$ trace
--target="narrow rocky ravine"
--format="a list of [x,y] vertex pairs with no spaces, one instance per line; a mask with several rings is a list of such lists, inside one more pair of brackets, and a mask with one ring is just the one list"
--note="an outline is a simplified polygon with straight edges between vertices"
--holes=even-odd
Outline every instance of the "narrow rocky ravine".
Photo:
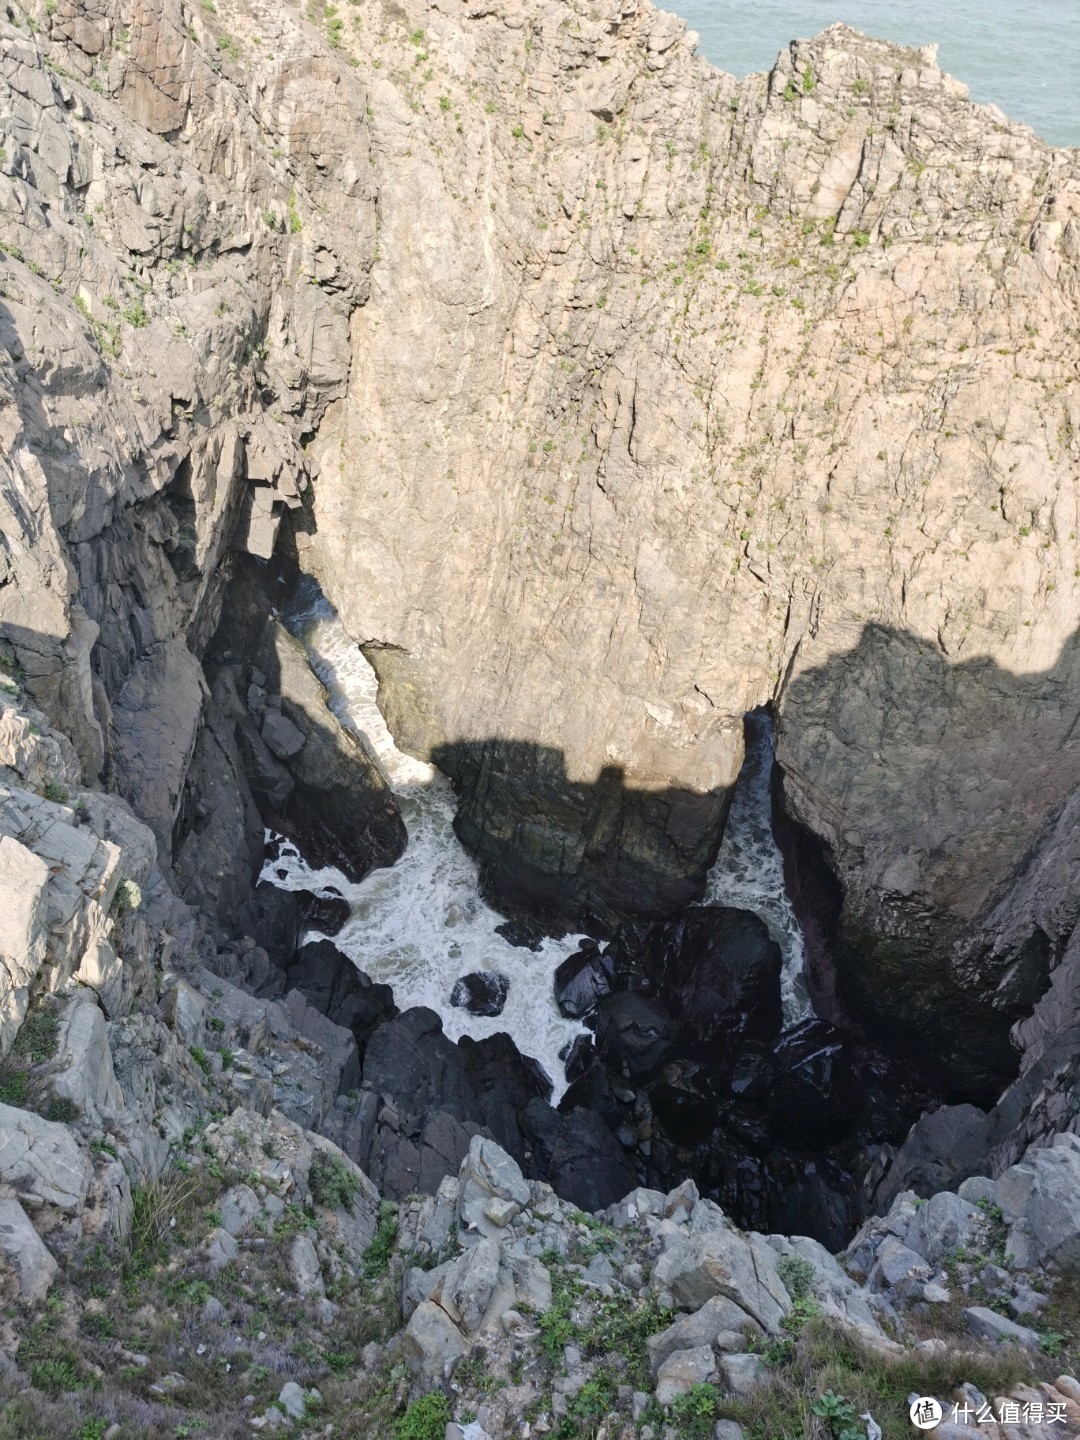
[[973,1433],[1031,1435],[1003,1407],[1054,1406],[1066,1435],[1078,1425],[1080,918],[1079,161],[967,96],[934,60],[835,26],[739,82],[704,63],[680,20],[650,5],[396,0],[7,0],[0,10],[0,1434],[22,1440],[294,1431],[397,1440],[863,1437],[907,1435],[904,1385],[995,1408]]

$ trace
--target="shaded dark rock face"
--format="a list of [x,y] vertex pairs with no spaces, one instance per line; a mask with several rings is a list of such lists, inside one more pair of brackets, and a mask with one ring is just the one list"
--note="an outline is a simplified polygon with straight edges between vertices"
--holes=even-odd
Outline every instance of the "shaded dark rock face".
[[784,858],[785,881],[806,940],[806,978],[818,1012],[840,1025],[857,1029],[898,1063],[918,1066],[935,1092],[952,1102],[990,1105],[1017,1074],[1017,1055],[1009,1037],[1013,1025],[1029,1013],[1049,982],[1050,948],[1034,930],[1016,947],[957,943],[947,964],[939,959],[937,936],[932,944],[913,933],[899,938],[873,930],[845,900],[828,847],[814,837],[788,811],[782,772],[774,771],[774,831]]
[[388,1197],[400,1199],[413,1192],[433,1192],[446,1174],[456,1174],[473,1134],[490,1134],[518,1161],[527,1177],[548,1180],[561,1196],[591,1210],[614,1202],[636,1184],[635,1166],[603,1120],[591,1110],[557,1111],[548,1104],[552,1085],[534,1061],[521,1055],[506,1033],[455,1044],[446,1037],[436,1013],[417,1007],[384,1022],[367,1042],[360,1093],[354,1102],[340,1096],[335,1136]]
[[[221,620],[207,654],[206,667],[213,688],[210,727],[220,732],[236,771],[233,784],[251,799],[264,825],[289,837],[313,867],[336,866],[354,883],[379,866],[390,865],[402,854],[407,838],[397,803],[378,767],[359,738],[341,724],[327,704],[326,690],[312,671],[304,648],[283,628],[270,597],[279,605],[300,578],[283,560],[263,571],[247,557],[237,562],[224,599]],[[194,767],[188,785],[196,790],[182,811],[183,825],[199,830],[201,771]]]
[[716,1064],[723,1063],[717,1052],[721,1047],[732,1059],[745,1040],[771,1041],[779,1032],[782,1022],[780,992],[781,953],[762,920],[751,912],[727,907],[694,907],[677,921],[654,925],[645,934],[640,961],[649,980],[677,1026],[680,1048]]
[[336,1023],[353,1031],[362,1058],[372,1036],[378,1027],[398,1014],[390,986],[374,982],[328,940],[324,939],[303,944],[285,971],[286,987],[300,990],[311,1005]]
[[477,1016],[496,1017],[501,1013],[505,1005],[510,983],[506,975],[495,972],[476,972],[460,977],[454,984],[450,998],[451,1006],[462,1008]]
[[823,1019],[811,1019],[783,1031],[779,991],[780,953],[757,916],[724,906],[689,909],[679,920],[623,929],[600,954],[588,949],[567,961],[569,978],[601,974],[614,988],[600,995],[585,1022],[594,1028],[595,1045],[575,1047],[573,1077],[559,1108],[568,1117],[584,1109],[607,1129],[640,1182],[667,1190],[689,1175],[743,1227],[806,1232],[839,1249],[868,1208],[860,1181],[887,1143],[899,1140],[933,1095],[874,1049]]
[[593,785],[570,781],[561,751],[534,743],[495,739],[472,742],[432,743],[432,736],[416,732],[414,714],[394,707],[407,697],[410,657],[399,651],[381,650],[369,653],[386,699],[390,728],[409,749],[426,754],[454,781],[460,799],[454,827],[463,843],[480,860],[485,893],[501,909],[538,916],[550,934],[566,923],[586,920],[608,927],[634,916],[672,915],[701,896],[706,874],[717,853],[732,791],[641,790],[626,786],[619,767],[606,767]]

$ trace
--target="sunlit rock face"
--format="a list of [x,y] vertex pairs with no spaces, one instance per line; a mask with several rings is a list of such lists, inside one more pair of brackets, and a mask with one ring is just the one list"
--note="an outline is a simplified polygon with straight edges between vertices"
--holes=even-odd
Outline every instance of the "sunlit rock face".
[[705,64],[678,19],[632,1],[599,13],[575,4],[359,7],[339,25],[266,0],[225,21],[210,9],[60,0],[29,29],[4,20],[3,310],[0,607],[4,652],[74,743],[85,771],[124,793],[166,850],[217,857],[187,877],[200,899],[230,912],[257,870],[259,833],[227,712],[201,665],[218,620],[230,546],[267,558],[288,511],[299,552],[379,671],[390,725],[402,746],[441,760],[461,788],[459,826],[496,894],[576,917],[669,914],[703,893],[741,761],[743,712],[773,701],[786,810],[841,883],[832,939],[862,1011],[928,1023],[962,997],[972,1005],[966,1051],[986,1032],[992,1076],[1006,1068],[1006,1030],[1044,990],[1063,950],[1058,934],[1009,936],[991,919],[1078,776],[1076,617],[1077,160],[966,97],[925,52],[903,51],[836,27],[785,52],[770,75],[735,81]]
[[564,6],[524,5],[507,15],[407,11],[368,70],[380,237],[368,302],[353,313],[349,392],[320,429],[314,529],[303,552],[382,677],[382,703],[401,742],[444,763],[462,787],[461,831],[490,865],[492,884],[568,907],[674,908],[700,887],[739,763],[743,711],[772,698],[791,814],[823,842],[844,886],[847,940],[886,935],[930,977],[1003,881],[1052,805],[1076,783],[1076,452],[1072,426],[1077,264],[1077,162],[965,96],[928,58],[835,29],[784,54],[772,74],[736,83],[699,60],[677,20],[636,4],[591,19]]

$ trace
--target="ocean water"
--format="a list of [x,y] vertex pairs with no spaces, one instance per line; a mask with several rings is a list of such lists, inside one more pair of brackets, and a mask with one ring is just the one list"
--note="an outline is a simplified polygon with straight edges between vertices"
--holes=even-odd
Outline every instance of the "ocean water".
[[973,100],[993,103],[1012,118],[1027,124],[1053,145],[1080,145],[1080,103],[1076,79],[1080,66],[1080,0],[908,0],[717,0],[661,0],[664,8],[677,11],[700,36],[700,52],[719,68],[739,76],[771,68],[778,54],[792,39],[812,37],[832,23],[843,22],[869,35],[908,45],[939,44],[938,62],[942,69],[969,85]]
[[[312,870],[294,846],[284,841],[265,865],[261,877],[286,889],[334,890],[348,898],[352,914],[333,942],[375,981],[391,984],[398,1007],[427,1006],[439,1014],[450,1039],[509,1032],[521,1052],[537,1060],[553,1083],[553,1104],[567,1088],[560,1053],[585,1027],[562,1017],[554,1001],[553,974],[559,963],[578,948],[581,937],[547,938],[537,952],[513,946],[495,929],[503,920],[481,897],[476,864],[453,832],[455,798],[449,782],[436,768],[399,751],[378,709],[376,676],[326,600],[312,587],[304,602],[286,619],[290,629],[303,643],[341,721],[364,736],[399,801],[409,840],[404,854],[393,867],[376,870],[355,886],[334,868]],[[708,879],[706,902],[754,909],[765,921],[784,955],[782,992],[788,1022],[810,1012],[801,980],[803,941],[784,891],[782,869],[769,821],[769,773],[772,761],[772,728],[759,716],[734,798],[724,843]],[[504,973],[510,981],[505,1010],[497,1017],[478,1017],[450,1005],[450,994],[458,977],[478,970]]]

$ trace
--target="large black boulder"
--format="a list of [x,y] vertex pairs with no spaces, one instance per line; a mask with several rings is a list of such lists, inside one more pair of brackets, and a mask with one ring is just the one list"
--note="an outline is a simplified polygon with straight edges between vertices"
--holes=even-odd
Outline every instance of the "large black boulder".
[[543,1174],[559,1196],[585,1212],[594,1212],[615,1203],[640,1183],[636,1170],[622,1147],[599,1115],[587,1109],[577,1108],[564,1115],[537,1101],[532,1101],[522,1115],[522,1125],[531,1144],[533,1165],[538,1173]]
[[302,914],[301,898],[298,893],[282,889],[266,881],[260,881],[250,897],[233,915],[236,934],[251,936],[267,953],[278,966],[285,967],[290,963],[298,943]]
[[615,966],[611,957],[601,953],[594,941],[584,941],[580,949],[563,961],[556,969],[554,979],[555,998],[562,1015],[569,1018],[580,1018],[593,1010],[601,999],[614,989]]
[[398,1014],[390,986],[374,982],[329,940],[321,939],[300,947],[293,962],[285,972],[288,989],[299,989],[313,1006],[337,1024],[352,1030],[362,1057],[371,1037],[378,1027]]
[[510,1036],[503,1031],[478,1040],[464,1035],[458,1043],[465,1060],[467,1075],[475,1097],[474,1118],[489,1130],[498,1143],[520,1161],[523,1153],[523,1143],[518,1117],[535,1097],[546,1102],[552,1094],[552,1083],[537,1061],[520,1053]]
[[337,935],[344,926],[352,911],[349,902],[339,892],[329,889],[320,893],[305,891],[300,892],[302,920],[307,927],[329,937]]
[[637,1083],[652,1078],[674,1051],[672,1037],[674,1028],[670,1016],[657,1004],[633,992],[617,992],[602,999],[597,1007],[596,1030],[596,1048],[609,1069]]
[[564,1064],[565,1077],[568,1083],[572,1083],[582,1077],[594,1063],[596,1053],[593,1040],[590,1035],[582,1033],[578,1035],[560,1051],[560,1059]]
[[730,907],[692,907],[679,919],[650,926],[641,960],[655,988],[656,998],[677,1023],[679,1048],[713,1064],[731,1064],[745,1040],[771,1042],[778,1036],[782,1023],[780,980],[782,961],[780,948],[770,937],[764,922],[752,912]]
[[451,1006],[465,1009],[475,1016],[495,1017],[501,1014],[506,1002],[510,981],[504,973],[484,971],[471,973],[461,977],[454,984],[450,998]]

